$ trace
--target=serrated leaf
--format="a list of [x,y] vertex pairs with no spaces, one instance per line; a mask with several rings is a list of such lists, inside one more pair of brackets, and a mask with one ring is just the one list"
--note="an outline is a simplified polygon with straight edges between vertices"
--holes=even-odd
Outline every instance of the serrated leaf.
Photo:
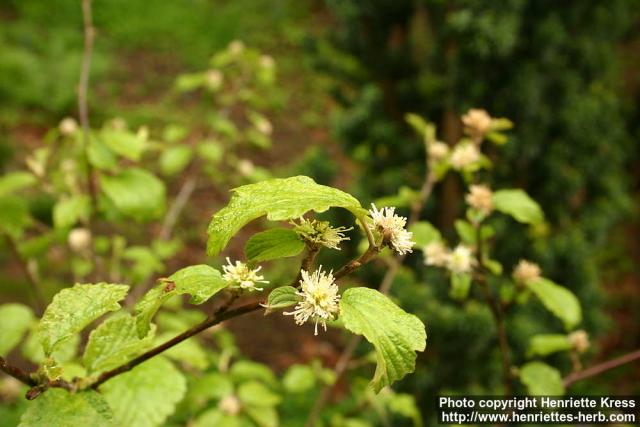
[[34,320],[33,311],[28,307],[21,304],[14,303],[12,304],[5,304],[0,306],[0,339],[0,355],[6,355],[20,342]]
[[[44,353],[42,346],[39,339],[38,328],[38,324],[32,326],[30,333],[20,349],[23,356],[27,359],[36,364],[42,364],[47,358]],[[50,357],[59,363],[67,362],[75,358],[80,341],[80,334],[74,334],[71,337],[60,343],[52,353]]]
[[409,231],[413,233],[413,239],[416,243],[416,246],[421,247],[427,246],[428,244],[442,240],[442,237],[439,231],[430,223],[426,221],[420,221],[413,224],[409,227]]
[[237,395],[239,399],[244,405],[251,406],[266,407],[264,406],[270,407],[278,405],[281,401],[281,397],[262,383],[255,381],[251,381],[241,384],[238,388]]
[[529,347],[527,353],[529,357],[534,356],[545,356],[557,352],[570,350],[572,347],[571,343],[566,335],[558,334],[540,334],[532,337],[529,342]]
[[141,222],[157,218],[162,214],[165,208],[165,187],[162,181],[152,174],[142,169],[136,168],[132,168],[123,171],[114,176],[102,175],[101,181],[103,190],[109,199],[121,213],[134,219]]
[[159,159],[160,169],[165,176],[173,176],[184,170],[191,160],[193,153],[191,146],[182,145],[166,148]]
[[359,217],[366,215],[366,211],[354,197],[337,189],[315,183],[311,178],[304,176],[298,176],[289,178],[269,180],[236,188],[229,204],[214,215],[208,228],[209,235],[207,253],[212,256],[218,254],[241,228],[251,221],[265,215],[271,221],[282,221],[300,217],[309,211],[323,212],[332,207],[341,207],[349,210],[355,215]]
[[509,189],[505,190],[499,190],[493,193],[493,203],[496,210],[511,216],[518,221],[523,223],[534,224],[540,223],[544,221],[544,214],[538,203],[529,197],[526,192],[520,189]]
[[29,404],[26,411],[21,418],[20,427],[63,427],[80,426],[103,427],[115,427],[112,411],[106,401],[99,393],[92,391],[85,391],[73,394],[59,388],[51,388]]
[[375,346],[377,363],[376,372],[371,383],[375,392],[379,392],[384,387],[400,379],[415,369],[416,351],[424,351],[426,344],[426,334],[424,324],[415,316],[407,313],[392,302],[389,298],[377,291],[369,288],[360,287],[348,289],[344,293],[340,301],[340,318],[343,322],[346,329],[354,333],[362,335]]
[[72,226],[81,219],[88,217],[90,212],[90,200],[88,196],[84,195],[77,195],[58,201],[55,205],[53,211],[53,221],[56,228],[64,228]]
[[300,300],[300,297],[296,294],[298,291],[297,289],[291,286],[282,286],[272,290],[269,295],[267,301],[267,312],[269,312],[282,308],[297,304]]
[[561,320],[562,320],[567,330],[571,329],[580,323],[582,317],[581,306],[576,296],[568,289],[555,283],[548,279],[544,278],[540,278],[529,282],[528,281],[527,286],[538,298],[546,308]]
[[146,147],[146,143],[145,139],[129,131],[110,128],[101,129],[100,136],[100,140],[113,152],[123,157],[133,161],[139,161]]
[[79,332],[90,323],[106,313],[120,308],[119,302],[126,296],[129,286],[103,283],[97,284],[77,284],[71,288],[64,289],[55,295],[51,303],[46,309],[40,321],[38,332],[41,344],[46,355],[50,355],[60,343]]
[[196,265],[184,268],[175,273],[167,279],[147,292],[141,301],[136,304],[135,311],[137,324],[138,336],[143,337],[147,334],[151,320],[163,303],[168,299],[176,295],[187,294],[191,295],[191,304],[202,304],[218,292],[229,285],[223,278],[219,271],[207,265]]
[[127,362],[151,347],[154,338],[155,328],[151,329],[149,333],[142,340],[138,337],[135,318],[127,313],[120,313],[106,320],[95,329],[91,333],[83,355],[83,364],[87,370],[88,374],[97,374],[109,370]]
[[16,192],[33,185],[37,182],[37,180],[34,175],[28,172],[20,171],[8,173],[0,177],[0,197]]
[[521,382],[527,387],[528,394],[534,396],[546,395],[547,396],[560,396],[564,394],[564,387],[560,372],[556,369],[542,362],[534,361],[526,364],[520,368],[519,374]]
[[296,232],[291,229],[279,228],[275,228],[253,235],[247,242],[245,248],[245,254],[248,261],[257,262],[265,261],[275,259],[295,256],[302,252],[305,245]]
[[153,427],[161,425],[175,410],[177,404],[183,397],[186,391],[186,379],[165,357],[157,356],[139,365],[129,372],[117,376],[102,385],[100,389],[113,411],[116,424],[120,426],[135,427]]

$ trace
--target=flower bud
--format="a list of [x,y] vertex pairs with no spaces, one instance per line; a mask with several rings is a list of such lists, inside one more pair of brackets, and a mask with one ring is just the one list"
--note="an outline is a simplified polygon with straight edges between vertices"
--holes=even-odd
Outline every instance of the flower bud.
[[451,155],[450,161],[453,168],[457,170],[460,170],[476,162],[480,159],[480,153],[478,149],[475,144],[469,143],[463,143],[455,146]]
[[582,353],[586,351],[590,346],[590,342],[589,337],[586,331],[582,330],[578,330],[569,334],[568,338],[571,344],[573,349],[575,349],[578,353]]
[[275,62],[273,58],[269,55],[262,55],[260,58],[260,66],[266,69],[271,69],[275,66]]
[[221,87],[223,80],[223,76],[222,72],[216,69],[211,69],[206,72],[205,80],[207,87],[213,90],[217,90]]
[[75,228],[69,233],[68,240],[69,247],[76,253],[81,253],[86,252],[89,248],[91,244],[92,238],[91,231],[86,228]]
[[430,265],[440,267],[444,267],[448,265],[450,256],[450,251],[443,243],[439,242],[434,242],[427,245],[423,248],[424,255],[425,257],[424,261],[425,265]]
[[234,55],[238,55],[242,53],[244,51],[245,47],[243,42],[239,40],[234,40],[229,44],[228,48],[230,52]]
[[444,159],[448,156],[450,151],[449,147],[445,142],[435,141],[428,145],[428,152],[429,160],[435,162],[440,161]]
[[231,394],[226,396],[220,401],[218,406],[221,411],[227,415],[234,416],[238,415],[242,409],[242,405],[239,399],[235,395]]
[[472,268],[475,264],[475,260],[472,253],[471,249],[469,247],[462,245],[458,245],[453,251],[449,257],[448,262],[449,260],[448,266],[451,271],[455,273],[467,273],[471,272]]
[[462,121],[465,127],[466,132],[475,140],[478,141],[482,139],[491,129],[492,119],[486,110],[482,109],[470,109],[466,114],[462,116]]
[[525,284],[532,281],[537,280],[541,275],[541,271],[540,267],[536,264],[525,260],[520,260],[517,266],[514,268],[513,275],[514,280],[518,283]]
[[77,132],[78,128],[78,124],[74,118],[68,117],[62,120],[59,124],[59,130],[62,135],[67,136],[72,136]]

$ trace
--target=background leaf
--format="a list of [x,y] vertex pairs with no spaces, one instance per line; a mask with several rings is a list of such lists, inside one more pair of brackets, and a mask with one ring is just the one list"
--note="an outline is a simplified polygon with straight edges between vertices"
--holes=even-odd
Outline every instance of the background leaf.
[[528,394],[536,396],[540,395],[553,396],[560,396],[564,394],[564,386],[562,382],[562,378],[558,370],[542,362],[534,361],[526,364],[520,368],[520,379],[527,388]]
[[15,303],[11,304],[5,304],[0,306],[0,355],[6,355],[20,342],[34,320],[34,317],[31,309],[25,305]]
[[135,168],[131,168],[112,176],[102,174],[101,181],[103,191],[121,213],[134,219],[137,221],[142,222],[158,218],[163,212],[165,208],[165,187],[162,181],[152,174],[142,169]]
[[529,342],[528,355],[531,356],[545,356],[557,352],[570,350],[572,347],[571,343],[566,335],[558,334],[540,334],[532,337]]
[[291,286],[282,286],[272,290],[268,297],[267,304],[267,312],[297,304],[301,298],[295,293],[299,291],[295,287]]
[[347,329],[354,333],[362,335],[376,347],[377,368],[371,384],[377,393],[384,387],[403,377],[415,369],[416,351],[424,351],[426,344],[426,334],[424,324],[415,316],[407,313],[378,291],[368,288],[361,287],[348,289],[344,293],[340,301],[340,318]]
[[308,211],[324,212],[331,207],[342,207],[349,210],[356,216],[366,215],[366,211],[354,197],[337,189],[315,183],[311,178],[303,176],[298,176],[289,178],[269,180],[236,188],[229,204],[214,215],[208,228],[208,254],[212,256],[218,254],[227,244],[233,235],[247,223],[264,215],[271,221],[281,221],[300,217]]
[[544,221],[544,214],[538,203],[529,197],[526,192],[520,189],[506,189],[493,192],[493,202],[496,210],[511,216],[518,221],[523,223],[534,224],[540,223]]
[[546,278],[540,278],[527,283],[528,288],[535,294],[546,308],[560,319],[562,320],[567,330],[571,329],[581,322],[582,316],[580,303],[575,295],[568,289],[557,284]]
[[165,358],[161,356],[156,356],[136,367],[129,372],[116,376],[101,386],[101,391],[113,411],[116,425],[131,427],[152,427],[161,425],[175,410],[177,404],[183,397],[186,391],[186,381],[182,374]]

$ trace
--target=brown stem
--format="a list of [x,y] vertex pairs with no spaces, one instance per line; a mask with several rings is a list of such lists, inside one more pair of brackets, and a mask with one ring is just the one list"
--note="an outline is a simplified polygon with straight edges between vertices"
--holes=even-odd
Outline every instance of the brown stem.
[[85,159],[87,170],[87,184],[94,211],[97,207],[97,191],[95,185],[93,168],[88,157],[88,149],[90,142],[90,130],[88,100],[88,89],[95,31],[93,24],[91,6],[91,0],[82,0],[82,7],[84,31],[84,47],[78,89],[78,101],[79,117],[82,130]]
[[27,385],[34,386],[38,385],[37,381],[31,377],[28,373],[17,367],[8,364],[8,363],[4,358],[0,356],[0,371],[1,371]]
[[478,273],[477,278],[483,293],[489,305],[496,325],[502,364],[503,382],[505,392],[505,396],[512,396],[512,378],[509,348],[502,307],[493,295],[487,282],[485,273],[483,267],[481,224],[476,224],[476,258]]
[[16,241],[10,236],[6,234],[6,239],[11,252],[18,263],[29,283],[33,296],[34,302],[36,309],[39,313],[43,312],[46,305],[46,301],[40,282],[34,273],[29,267],[26,260],[23,258],[18,249]]
[[367,263],[373,259],[380,251],[380,247],[376,246],[369,246],[367,250],[359,257],[351,261],[338,270],[334,275],[336,280],[349,274],[363,265]]
[[207,319],[168,341],[148,351],[128,362],[100,375],[96,381],[90,385],[90,388],[96,389],[105,382],[116,376],[129,371],[138,365],[184,341],[213,326],[231,318],[254,311],[261,308],[261,302],[252,302],[231,310],[221,312],[219,310]]
[[614,359],[597,364],[579,372],[570,373],[563,381],[565,387],[569,387],[576,382],[595,376],[607,371],[640,359],[640,349]]

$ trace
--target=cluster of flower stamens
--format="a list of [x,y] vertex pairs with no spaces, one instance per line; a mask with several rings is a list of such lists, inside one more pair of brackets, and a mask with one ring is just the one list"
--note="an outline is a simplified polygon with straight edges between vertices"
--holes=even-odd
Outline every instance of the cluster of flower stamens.
[[246,290],[253,290],[262,291],[263,289],[256,286],[257,283],[269,283],[263,276],[257,273],[261,270],[260,266],[254,269],[249,268],[246,264],[240,261],[235,261],[234,265],[227,256],[227,262],[228,264],[222,267],[224,272],[223,277],[224,280],[241,289]]
[[296,324],[301,325],[312,319],[315,323],[315,330],[314,334],[318,335],[318,323],[321,323],[326,332],[326,322],[335,319],[339,312],[339,301],[340,297],[338,294],[339,289],[331,272],[327,273],[322,270],[322,265],[316,271],[311,274],[303,269],[301,272],[300,289],[296,294],[303,298],[297,304],[292,312],[284,312],[285,315],[293,315]]
[[308,220],[301,216],[298,223],[292,222],[295,226],[294,231],[304,240],[314,245],[321,245],[333,249],[340,250],[339,244],[343,241],[351,239],[345,236],[344,233],[353,229],[353,227],[345,228],[347,227],[332,227],[328,221],[318,221],[314,219]]
[[383,238],[383,243],[389,244],[391,248],[401,255],[411,252],[415,242],[412,240],[413,234],[405,229],[407,218],[396,215],[394,207],[383,207],[379,211],[372,202],[372,208],[369,212],[373,221],[372,230],[380,233]]

